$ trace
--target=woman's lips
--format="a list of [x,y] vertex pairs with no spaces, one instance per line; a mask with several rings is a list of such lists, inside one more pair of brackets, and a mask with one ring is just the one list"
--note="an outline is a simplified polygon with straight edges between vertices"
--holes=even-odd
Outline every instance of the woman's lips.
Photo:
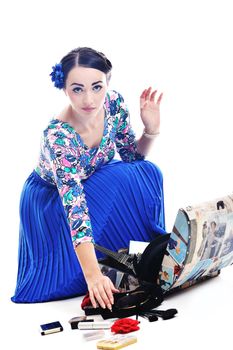
[[96,108],[92,107],[86,107],[82,108],[85,112],[91,112]]

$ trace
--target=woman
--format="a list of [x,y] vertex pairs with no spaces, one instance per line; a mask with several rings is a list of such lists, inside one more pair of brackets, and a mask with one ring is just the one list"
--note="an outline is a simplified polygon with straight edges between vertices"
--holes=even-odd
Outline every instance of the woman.
[[[62,89],[68,98],[69,103],[59,115],[49,123],[43,134],[39,161],[37,166],[26,181],[22,193],[20,203],[20,224],[18,276],[15,294],[11,299],[15,302],[37,302],[53,300],[84,294],[88,289],[93,306],[111,307],[113,303],[113,293],[117,291],[110,279],[101,273],[94,247],[93,242],[114,250],[128,246],[130,239],[146,241],[151,240],[156,233],[164,233],[163,189],[161,172],[155,165],[143,159],[155,137],[159,134],[161,94],[155,103],[156,92],[150,88],[143,91],[140,98],[141,116],[145,131],[137,142],[129,120],[129,114],[121,95],[114,91],[108,91],[112,65],[105,55],[90,48],[80,47],[69,52],[60,62],[53,67],[51,78],[57,88]],[[123,161],[113,160],[116,149]]]

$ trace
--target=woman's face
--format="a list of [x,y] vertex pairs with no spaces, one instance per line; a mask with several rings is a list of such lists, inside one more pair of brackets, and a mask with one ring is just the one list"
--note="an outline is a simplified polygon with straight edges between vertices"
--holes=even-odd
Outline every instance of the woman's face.
[[76,66],[69,72],[66,82],[66,87],[64,90],[70,101],[72,107],[78,116],[85,117],[94,117],[99,114],[103,107],[105,99],[108,85],[106,78],[106,74],[96,69]]

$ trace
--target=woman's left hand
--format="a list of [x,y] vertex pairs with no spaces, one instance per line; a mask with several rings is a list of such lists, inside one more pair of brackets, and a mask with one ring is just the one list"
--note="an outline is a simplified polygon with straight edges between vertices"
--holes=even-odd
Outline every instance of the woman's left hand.
[[144,90],[141,95],[140,98],[140,104],[141,118],[145,128],[146,133],[151,134],[155,134],[159,132],[160,126],[160,105],[162,98],[163,94],[161,93],[157,99],[155,101],[157,90],[156,90],[152,92],[152,88],[150,86],[149,88]]

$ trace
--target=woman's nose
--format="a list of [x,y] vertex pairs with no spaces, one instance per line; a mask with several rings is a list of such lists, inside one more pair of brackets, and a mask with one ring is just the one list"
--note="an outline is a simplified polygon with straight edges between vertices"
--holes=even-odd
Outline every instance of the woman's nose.
[[93,101],[92,94],[90,92],[86,92],[83,97],[83,103],[85,106],[89,106],[91,105]]

